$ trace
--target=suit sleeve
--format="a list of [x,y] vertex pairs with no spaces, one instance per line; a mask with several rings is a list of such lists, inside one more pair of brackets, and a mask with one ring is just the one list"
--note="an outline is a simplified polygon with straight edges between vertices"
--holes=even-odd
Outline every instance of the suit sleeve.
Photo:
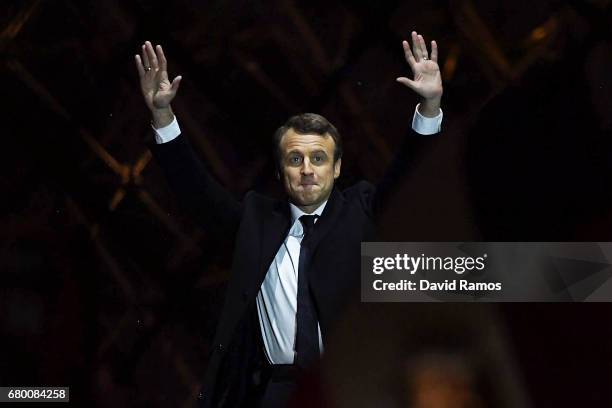
[[242,204],[226,190],[212,177],[196,154],[187,138],[181,134],[168,142],[160,144],[151,142],[147,144],[157,162],[161,168],[182,209],[205,230],[216,234],[221,238],[230,238],[238,228],[242,212]]
[[382,178],[376,183],[372,192],[369,196],[367,205],[373,216],[377,216],[385,206],[389,200],[391,196],[397,189],[398,184],[402,178],[414,168],[422,157],[424,152],[430,148],[440,136],[438,135],[423,135],[418,133],[411,128],[403,139],[395,155]]

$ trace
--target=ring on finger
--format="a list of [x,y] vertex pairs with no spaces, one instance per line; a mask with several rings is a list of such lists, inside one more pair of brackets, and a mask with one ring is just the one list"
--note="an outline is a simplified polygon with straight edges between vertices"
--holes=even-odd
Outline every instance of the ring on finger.
[[150,71],[151,69],[151,67],[149,66],[145,67],[144,66],[145,71]]

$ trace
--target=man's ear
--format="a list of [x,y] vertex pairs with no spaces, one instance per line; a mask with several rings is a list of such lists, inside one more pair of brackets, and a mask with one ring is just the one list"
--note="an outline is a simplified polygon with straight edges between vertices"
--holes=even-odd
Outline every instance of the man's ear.
[[340,176],[341,164],[341,158],[339,158],[334,164],[334,179],[336,179]]

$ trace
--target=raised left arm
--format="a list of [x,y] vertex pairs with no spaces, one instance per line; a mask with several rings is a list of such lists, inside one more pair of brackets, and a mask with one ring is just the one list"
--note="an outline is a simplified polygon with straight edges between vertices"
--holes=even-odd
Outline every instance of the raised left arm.
[[[431,41],[431,57],[429,54],[423,37],[413,30],[412,35],[412,51],[407,41],[402,41],[405,58],[413,74],[413,79],[401,76],[395,80],[411,89],[421,97],[421,102],[417,108],[418,113],[426,118],[420,118],[420,125],[415,127],[415,120],[410,135],[404,138],[396,150],[395,156],[381,180],[376,183],[374,193],[370,198],[369,206],[373,214],[378,213],[385,205],[393,191],[397,190],[397,183],[415,164],[425,149],[433,143],[438,138],[429,136],[439,132],[439,126],[441,118],[440,106],[443,89],[440,71],[438,64],[438,47],[435,41]],[[423,120],[431,122],[424,127]],[[431,121],[435,123],[433,127]]]

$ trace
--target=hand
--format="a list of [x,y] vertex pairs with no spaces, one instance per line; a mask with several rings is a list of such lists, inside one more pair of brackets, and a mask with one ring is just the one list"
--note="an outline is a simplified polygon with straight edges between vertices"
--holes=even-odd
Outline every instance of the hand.
[[400,77],[396,80],[413,90],[428,102],[437,101],[438,105],[443,92],[440,70],[438,64],[438,49],[435,41],[431,41],[431,56],[429,59],[427,48],[424,39],[414,31],[412,33],[412,52],[407,41],[403,41],[403,45],[405,57],[413,73],[414,80],[404,77]]
[[171,83],[168,78],[167,67],[167,62],[161,45],[157,45],[155,52],[150,41],[146,41],[142,46],[142,61],[140,55],[135,54],[135,60],[140,80],[141,90],[147,107],[153,112],[170,108],[170,104],[178,90],[182,77],[177,75]]

